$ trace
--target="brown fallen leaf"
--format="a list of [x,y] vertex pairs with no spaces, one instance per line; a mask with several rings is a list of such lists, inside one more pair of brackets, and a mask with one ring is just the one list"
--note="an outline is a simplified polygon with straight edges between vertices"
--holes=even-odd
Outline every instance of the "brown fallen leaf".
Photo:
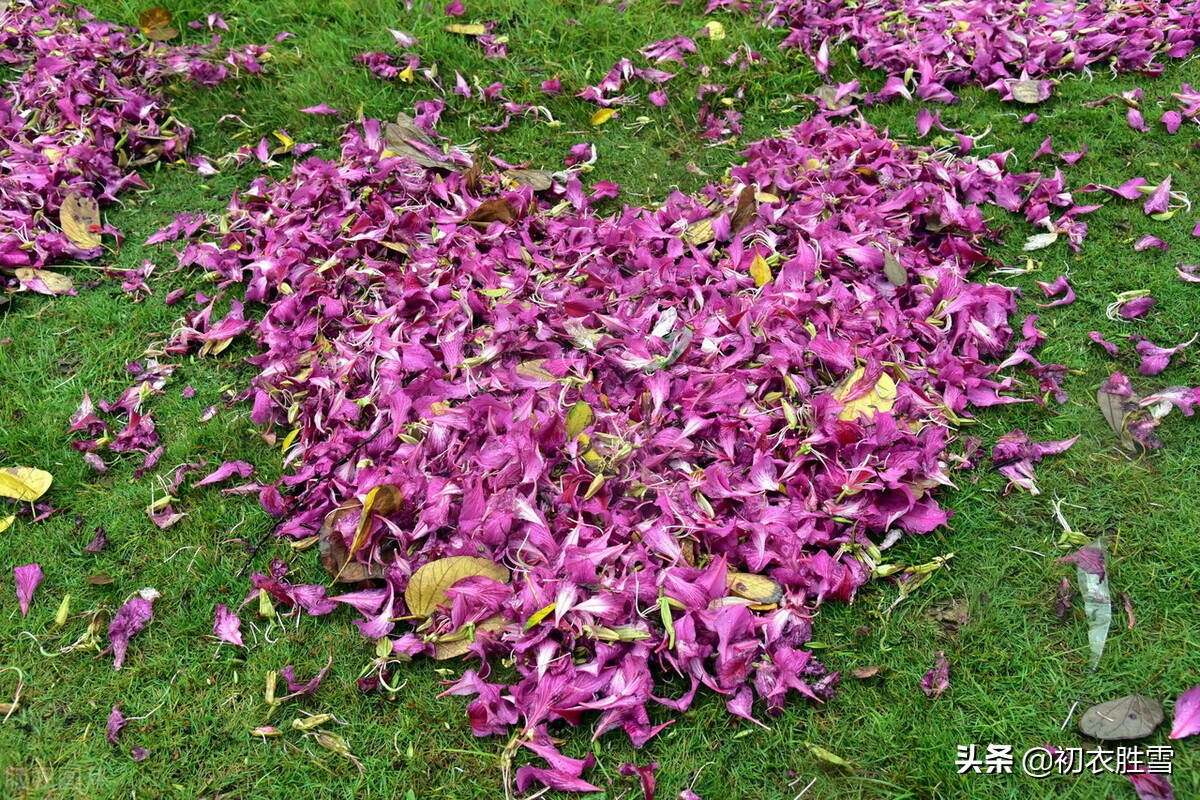
[[357,583],[368,580],[384,578],[384,566],[377,564],[365,564],[360,561],[349,561],[349,551],[338,528],[339,522],[350,515],[360,518],[363,504],[354,500],[344,504],[327,515],[318,536],[318,553],[323,566],[336,582],[345,583]]
[[1161,705],[1152,699],[1136,693],[1090,707],[1080,718],[1079,729],[1084,735],[1104,741],[1139,739],[1148,736],[1156,730],[1163,720],[1163,711]]
[[705,244],[713,240],[715,236],[712,223],[714,218],[705,218],[692,223],[685,228],[683,236],[689,242],[697,246]]
[[114,583],[115,579],[107,573],[98,573],[86,577],[85,582],[89,585],[95,586],[110,585]]
[[873,664],[868,666],[862,666],[854,668],[851,672],[852,677],[862,680],[876,676],[887,668]]
[[732,233],[736,234],[744,228],[755,218],[757,211],[756,193],[753,186],[745,186],[739,193],[736,206],[730,221]]
[[[467,631],[459,631],[437,641],[434,646],[433,659],[438,660],[446,660],[460,656],[466,653],[475,640],[474,635],[467,635]],[[474,631],[475,635],[482,631],[495,633],[501,631],[506,626],[506,621],[503,615],[498,614],[474,625]]]
[[446,590],[465,578],[476,576],[484,576],[501,583],[507,583],[510,576],[509,569],[484,558],[468,556],[455,556],[440,559],[426,563],[413,574],[405,590],[405,602],[411,614],[424,617],[429,616],[438,606],[447,604],[449,600]]
[[372,488],[365,499],[352,541],[347,554],[347,564],[353,563],[353,558],[365,545],[369,536],[373,520],[373,514],[385,517],[393,514],[400,509],[403,499],[401,492],[397,487],[385,484]]
[[502,174],[516,185],[529,186],[536,191],[544,191],[553,187],[552,173],[546,170],[536,169],[509,169]]
[[932,622],[941,626],[944,631],[951,633],[955,632],[969,621],[969,603],[964,599],[951,599],[948,603],[931,607],[925,613],[926,618]]
[[484,202],[466,217],[465,221],[481,229],[486,229],[492,222],[499,221],[505,223],[513,222],[516,213],[514,208],[504,198],[492,198]]
[[414,124],[411,118],[400,112],[395,122],[385,123],[384,128],[385,155],[390,154],[406,157],[427,168],[453,170],[457,168],[438,152],[437,146],[423,130]]
[[60,224],[64,234],[73,244],[82,249],[93,249],[100,246],[102,242],[100,234],[102,225],[97,200],[72,190],[67,194],[59,210]]
[[170,11],[163,7],[157,6],[145,10],[140,13],[138,19],[140,32],[148,39],[152,41],[168,41],[175,38],[179,35],[179,30],[171,25],[173,17]]
[[1033,80],[1021,80],[1013,84],[1011,88],[1011,93],[1014,100],[1024,104],[1036,104],[1042,102],[1041,89],[1040,82]]

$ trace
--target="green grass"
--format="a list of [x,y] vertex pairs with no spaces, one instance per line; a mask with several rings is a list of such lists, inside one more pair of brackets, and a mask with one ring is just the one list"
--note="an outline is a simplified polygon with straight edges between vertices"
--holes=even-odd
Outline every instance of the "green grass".
[[[137,244],[180,211],[216,210],[257,172],[252,166],[203,180],[187,169],[164,167],[146,174],[152,189],[107,214],[128,237],[113,266],[159,263],[155,298],[133,304],[111,280],[67,298],[18,297],[0,320],[0,463],[39,466],[56,475],[51,499],[63,512],[35,527],[19,522],[0,536],[0,667],[18,667],[26,677],[21,710],[0,727],[0,797],[368,797],[489,798],[502,796],[498,758],[503,741],[471,736],[461,698],[434,698],[462,665],[413,662],[396,697],[360,694],[353,681],[374,656],[345,611],[271,627],[247,610],[247,651],[217,645],[210,635],[214,603],[237,604],[247,590],[245,539],[258,542],[273,524],[253,499],[205,488],[184,492],[185,521],[161,532],[143,514],[160,477],[185,460],[246,459],[269,478],[281,469],[278,452],[262,443],[243,405],[226,408],[209,424],[197,423],[202,410],[252,378],[237,346],[214,360],[184,359],[166,393],[150,402],[168,450],[154,476],[134,481],[135,460],[122,460],[98,478],[67,445],[66,422],[86,388],[94,398],[115,396],[128,385],[124,365],[168,333],[178,311],[161,305],[162,294],[180,284],[204,286],[196,275],[174,274],[171,251]],[[1167,448],[1137,462],[1120,455],[1091,398],[1098,383],[1115,367],[1133,374],[1136,363],[1109,359],[1085,338],[1095,328],[1110,338],[1137,331],[1164,345],[1189,338],[1200,319],[1200,288],[1176,281],[1175,261],[1200,262],[1189,212],[1162,223],[1144,217],[1138,204],[1105,198],[1081,254],[1059,244],[1035,254],[1039,273],[1008,280],[1026,292],[1021,312],[1038,312],[1035,280],[1069,272],[1080,299],[1070,307],[1043,310],[1040,325],[1051,335],[1040,357],[1070,366],[1070,402],[1061,408],[1013,407],[984,412],[973,432],[988,441],[1018,426],[1043,439],[1082,436],[1076,448],[1038,467],[1042,495],[1002,494],[1005,481],[988,470],[958,475],[959,490],[943,496],[956,513],[951,529],[900,543],[890,558],[911,565],[953,552],[955,557],[911,598],[884,614],[898,590],[885,582],[865,588],[855,605],[823,607],[816,628],[824,662],[834,670],[881,664],[887,672],[863,682],[847,678],[833,703],[792,705],[767,731],[734,720],[710,694],[639,753],[614,734],[595,744],[599,765],[590,775],[614,798],[638,792],[616,769],[625,760],[660,762],[660,798],[689,787],[709,798],[792,798],[815,778],[806,798],[1132,797],[1125,780],[1111,775],[1037,781],[1018,775],[956,775],[956,744],[1086,746],[1071,724],[1061,730],[1070,709],[1137,690],[1166,701],[1200,680],[1195,586],[1200,582],[1199,427],[1176,417],[1162,428]],[[703,3],[633,2],[626,12],[592,2],[472,1],[467,20],[499,20],[511,43],[508,61],[484,60],[475,44],[442,31],[441,8],[411,12],[371,1],[224,3],[237,42],[265,41],[283,28],[299,35],[276,47],[271,75],[179,95],[178,113],[198,130],[194,149],[215,157],[281,127],[333,154],[341,123],[295,111],[316,102],[386,118],[431,95],[430,86],[380,83],[350,59],[365,49],[394,50],[387,26],[417,33],[423,63],[507,86],[509,100],[546,104],[560,128],[518,119],[502,134],[476,130],[503,118],[496,108],[453,96],[441,132],[510,161],[556,169],[571,144],[593,140],[601,155],[591,178],[620,182],[630,203],[697,189],[736,159],[736,147],[706,147],[696,139],[695,78],[682,76],[668,86],[675,100],[667,109],[636,108],[596,130],[587,124],[592,108],[570,95],[547,101],[536,86],[556,74],[570,90],[596,80],[618,59],[655,40],[701,27]],[[1081,104],[1140,84],[1153,99],[1200,75],[1193,62],[1170,66],[1164,78],[1067,79],[1029,127],[993,95],[970,90],[942,118],[975,133],[992,128],[980,144],[1028,158],[1047,134],[1063,152],[1087,143],[1090,153],[1067,175],[1072,186],[1174,175],[1174,187],[1200,199],[1191,126],[1175,136],[1131,132],[1120,108],[1082,109]],[[745,41],[767,60],[746,73],[718,66],[707,82],[747,85],[743,142],[802,121],[808,109],[796,96],[818,85],[805,61],[775,48],[782,34],[757,28],[746,18],[721,15],[729,36],[723,41],[698,40],[703,63],[716,64]],[[1053,613],[1055,588],[1074,570],[1056,562],[1055,495],[1076,531],[1109,535],[1112,589],[1130,594],[1139,622],[1130,632],[1119,609],[1100,670],[1089,672],[1085,626],[1079,614],[1060,622]],[[54,630],[55,607],[69,592],[73,614],[117,605],[146,585],[162,591],[154,622],[134,641],[122,672],[87,652],[44,657],[84,632],[81,616]],[[286,703],[269,720],[282,729],[303,713],[335,713],[365,772],[291,731],[263,742],[247,732],[267,720],[263,675],[290,663],[309,676],[331,656],[331,676],[314,697]],[[1149,288],[1160,302],[1144,323],[1116,324],[1103,316],[1113,292]],[[47,576],[27,620],[18,615],[7,566],[40,561]],[[1180,798],[1200,796],[1200,762],[1194,742],[1175,742],[1176,790]],[[273,541],[253,562],[285,557],[300,580],[324,580],[316,558]],[[900,136],[913,136],[916,106],[898,104],[866,111],[868,119]],[[952,664],[952,688],[933,702],[917,686],[939,650]],[[1200,358],[1191,350],[1145,387],[1200,383]],[[1005,263],[1024,263],[1025,222],[994,212],[1012,230],[994,254]],[[948,633],[929,614],[955,597],[969,602],[970,621]],[[116,701],[136,720],[115,749],[104,740],[104,721]],[[133,22],[141,4],[106,0],[92,7],[102,17]],[[809,754],[810,741],[858,764],[852,773],[829,767]],[[1145,232],[1167,239],[1172,251],[1133,253],[1131,241]],[[81,552],[96,524],[107,528],[111,547],[96,557]],[[565,752],[579,757],[591,747],[586,732],[563,731]],[[187,1],[172,8],[179,20],[198,18],[215,7]],[[0,672],[0,696],[16,690],[16,672]],[[140,765],[127,756],[133,745],[153,751]],[[103,571],[113,584],[91,587],[84,578]],[[252,129],[216,119],[238,113]]]

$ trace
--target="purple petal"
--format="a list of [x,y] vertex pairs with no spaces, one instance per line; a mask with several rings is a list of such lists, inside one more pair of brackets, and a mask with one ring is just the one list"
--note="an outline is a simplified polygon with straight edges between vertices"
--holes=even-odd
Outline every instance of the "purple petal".
[[950,665],[943,652],[938,651],[934,668],[928,671],[920,682],[920,687],[927,696],[933,698],[940,697],[949,686],[949,675]]
[[43,580],[43,573],[39,564],[33,563],[13,569],[17,596],[23,618],[27,616],[34,593]]
[[1173,724],[1169,739],[1175,739],[1185,738],[1200,733],[1200,684],[1183,692],[1175,703]]
[[241,621],[235,612],[231,612],[224,604],[217,604],[216,609],[214,626],[213,630],[214,634],[219,640],[239,646],[244,646],[240,629]]
[[121,713],[119,709],[119,705],[114,705],[110,714],[107,720],[106,731],[106,737],[108,742],[114,745],[118,744],[119,735],[126,723],[126,719]]

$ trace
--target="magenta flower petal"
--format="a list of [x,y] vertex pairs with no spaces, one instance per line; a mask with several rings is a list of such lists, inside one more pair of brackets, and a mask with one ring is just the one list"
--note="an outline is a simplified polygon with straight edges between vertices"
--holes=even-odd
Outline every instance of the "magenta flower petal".
[[39,564],[33,563],[13,569],[17,597],[23,618],[27,616],[34,593],[43,580],[43,572]]
[[928,697],[935,698],[940,697],[949,686],[949,677],[950,665],[943,653],[939,651],[936,656],[934,668],[928,671],[920,682],[921,689]]
[[235,612],[231,612],[224,604],[217,604],[213,632],[219,640],[239,646],[244,646],[241,631],[241,621]]
[[1169,738],[1174,739],[1185,738],[1200,733],[1200,685],[1196,685],[1182,693],[1176,702],[1174,708],[1174,719],[1172,728]]

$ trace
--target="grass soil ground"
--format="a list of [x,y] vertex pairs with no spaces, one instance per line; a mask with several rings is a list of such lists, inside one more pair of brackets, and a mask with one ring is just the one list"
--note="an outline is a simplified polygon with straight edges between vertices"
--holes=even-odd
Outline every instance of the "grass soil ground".
[[[129,268],[150,257],[159,265],[154,297],[136,304],[102,276],[75,297],[18,296],[0,319],[0,463],[42,467],[56,475],[50,498],[63,512],[35,526],[19,521],[0,537],[0,666],[23,671],[22,709],[0,727],[0,797],[481,798],[500,797],[499,740],[472,737],[461,698],[434,697],[463,665],[422,660],[409,665],[394,696],[358,693],[354,681],[374,656],[344,611],[270,626],[247,610],[247,650],[217,644],[211,635],[214,603],[238,604],[247,590],[245,541],[259,541],[273,525],[254,499],[206,487],[184,494],[185,521],[161,532],[143,514],[163,476],[184,461],[245,459],[269,478],[281,469],[280,454],[261,440],[244,406],[224,407],[212,422],[198,423],[202,410],[249,384],[246,343],[207,360],[186,359],[153,411],[168,450],[154,476],[134,481],[132,459],[99,476],[68,447],[67,420],[83,396],[113,397],[127,386],[126,365],[168,334],[178,313],[161,300],[175,286],[204,287],[199,275],[175,272],[171,250],[138,244],[179,212],[214,211],[263,167],[253,164],[206,178],[177,165],[146,172],[151,189],[106,212],[128,238],[106,263]],[[658,761],[661,798],[689,788],[708,798],[792,798],[814,779],[807,798],[1132,798],[1126,779],[1109,774],[1035,780],[1019,774],[958,775],[953,764],[959,744],[1087,746],[1067,718],[1072,708],[1138,691],[1168,702],[1200,678],[1196,587],[1200,585],[1200,425],[1177,416],[1163,426],[1164,449],[1137,461],[1122,456],[1094,403],[1094,389],[1114,368],[1135,374],[1135,362],[1111,359],[1086,339],[1092,329],[1115,341],[1136,332],[1164,345],[1189,339],[1200,323],[1200,288],[1177,281],[1174,264],[1200,262],[1192,212],[1161,223],[1144,216],[1139,204],[1105,199],[1080,254],[1059,243],[1035,254],[1038,272],[1004,280],[1023,289],[1022,313],[1038,312],[1049,337],[1040,357],[1070,366],[1067,405],[1009,407],[984,412],[971,432],[988,441],[1018,426],[1037,439],[1082,438],[1072,450],[1039,466],[1040,496],[1003,492],[1005,480],[987,469],[960,475],[959,488],[942,496],[956,514],[949,528],[901,543],[892,559],[910,565],[953,553],[951,563],[888,614],[898,589],[885,581],[866,587],[855,604],[822,607],[816,628],[824,661],[832,670],[879,664],[878,677],[845,681],[833,703],[795,703],[764,730],[733,718],[711,693],[638,753],[614,733],[592,744],[586,732],[562,730],[568,755],[597,754],[591,777],[614,798],[638,794],[620,763]],[[177,114],[198,130],[193,151],[215,157],[281,128],[332,157],[343,122],[297,111],[323,101],[348,113],[387,118],[434,94],[426,83],[381,82],[351,59],[364,50],[396,51],[388,27],[416,33],[422,65],[484,85],[502,80],[508,100],[544,104],[557,124],[517,118],[501,133],[479,131],[504,119],[497,107],[451,95],[440,131],[505,159],[555,169],[572,144],[594,141],[600,157],[588,179],[616,181],[631,204],[696,189],[736,162],[739,145],[712,146],[698,138],[696,77],[679,77],[663,110],[643,103],[597,129],[587,124],[594,108],[572,94],[653,40],[695,32],[705,21],[702,2],[598,4],[591,0],[472,0],[464,21],[495,21],[509,40],[508,60],[486,60],[475,43],[444,31],[441,8],[348,0],[202,3],[189,0],[171,8],[181,22],[220,10],[231,23],[233,42],[263,42],[285,29],[297,35],[275,47],[270,74],[203,91],[180,88]],[[1072,186],[1174,176],[1174,188],[1199,198],[1195,125],[1171,137],[1156,123],[1149,134],[1131,131],[1120,107],[1084,108],[1083,103],[1141,85],[1151,108],[1185,81],[1200,85],[1200,65],[1172,63],[1161,77],[1067,76],[1031,126],[995,95],[969,89],[942,118],[1027,161],[1048,134],[1059,151],[1090,150],[1067,174]],[[801,121],[812,107],[798,97],[820,85],[804,57],[777,49],[782,33],[756,27],[749,16],[722,15],[726,39],[700,39],[698,61],[715,66],[705,83],[745,84],[743,143]],[[1119,610],[1099,670],[1089,671],[1086,629],[1079,605],[1062,621],[1054,613],[1056,587],[1075,570],[1056,562],[1055,496],[1075,530],[1109,537],[1111,589],[1129,594],[1138,622],[1131,630]],[[142,586],[162,591],[152,624],[135,640],[123,671],[85,652],[46,657],[83,633],[80,617],[55,630],[55,607],[69,592],[74,613],[118,605]],[[303,713],[333,712],[364,771],[290,730],[280,739],[261,740],[248,732],[267,721],[263,675],[291,663],[308,677],[333,655],[331,675],[315,696],[285,703],[268,721],[282,729]],[[1160,303],[1143,322],[1116,324],[1103,315],[1115,292],[1149,288]],[[11,565],[40,561],[47,577],[26,620],[12,601]],[[1200,797],[1200,750],[1187,740],[1173,744],[1177,796]],[[305,582],[325,578],[315,554],[294,555],[285,542],[272,542],[253,559],[256,570],[281,556]],[[902,138],[915,136],[916,105],[900,103],[863,111],[868,120]],[[1066,272],[1080,299],[1068,307],[1038,310],[1035,281]],[[993,211],[1008,240],[993,253],[1002,263],[1023,264],[1028,224]],[[938,700],[927,699],[917,685],[941,650],[951,662],[951,689]],[[1200,359],[1193,348],[1145,387],[1200,383]],[[117,748],[104,741],[105,718],[117,702],[132,720]],[[107,0],[91,4],[97,16],[133,23],[139,4]],[[765,61],[743,72],[719,64],[743,43],[763,54]],[[965,604],[969,617],[952,631],[937,617],[953,600]],[[811,755],[810,742],[855,763],[853,772],[832,767]],[[1133,252],[1132,240],[1149,232],[1167,240],[1172,250]],[[111,545],[95,557],[82,551],[97,524],[106,527]],[[569,91],[547,99],[537,87],[557,75]],[[12,695],[18,673],[0,671],[0,694]],[[128,756],[134,745],[152,751],[140,764]],[[876,87],[882,78],[860,69],[853,75]],[[106,586],[85,581],[96,572],[113,576]],[[1146,743],[1167,744],[1165,728]]]

